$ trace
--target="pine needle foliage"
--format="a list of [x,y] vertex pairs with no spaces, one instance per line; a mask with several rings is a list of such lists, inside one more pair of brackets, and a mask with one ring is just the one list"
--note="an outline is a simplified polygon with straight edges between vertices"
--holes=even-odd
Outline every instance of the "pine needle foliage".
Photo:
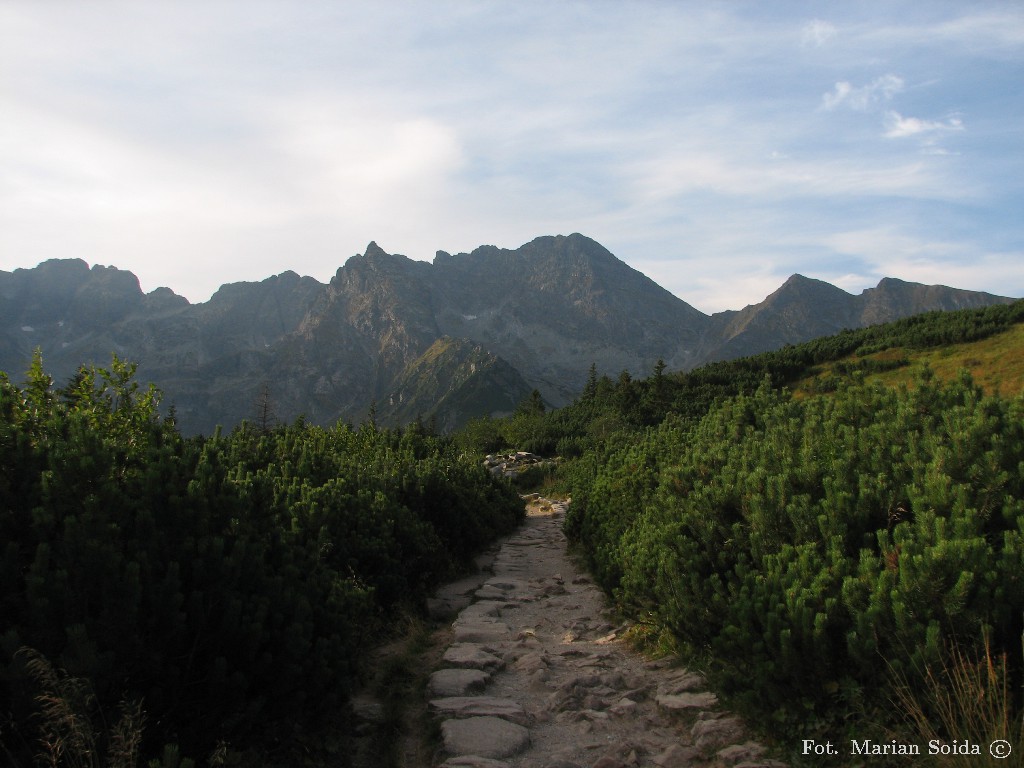
[[[305,763],[310,757],[345,762],[349,698],[367,649],[398,612],[424,610],[426,597],[438,583],[461,570],[495,537],[513,529],[524,513],[514,489],[491,478],[480,463],[461,455],[450,442],[415,426],[404,430],[306,424],[242,426],[230,433],[186,439],[160,413],[160,394],[135,382],[135,366],[115,358],[109,368],[83,367],[67,385],[56,388],[37,355],[23,385],[0,374],[0,662],[0,697],[3,749],[24,764],[35,705],[32,680],[15,655],[22,646],[39,649],[31,667],[45,684],[49,751],[58,762],[97,760],[96,739],[107,745],[107,757],[137,753],[165,768],[190,765],[185,755],[236,754],[243,747],[273,764]],[[89,729],[84,712],[113,712],[124,697],[144,701],[149,717],[140,743],[132,727]],[[68,673],[48,671],[42,656]]]
[[567,529],[600,581],[632,613],[654,617],[694,653],[712,658],[715,679],[736,702],[773,719],[780,732],[797,732],[835,716],[842,720],[852,712],[885,711],[892,685],[885,672],[891,668],[916,687],[924,686],[921,671],[940,664],[947,643],[958,642],[968,649],[986,632],[995,653],[1020,660],[1024,585],[1024,398],[987,397],[968,377],[943,385],[924,373],[912,388],[890,389],[869,385],[856,377],[829,395],[797,400],[765,383],[754,394],[725,400],[694,426],[670,417],[638,439],[609,448],[597,459],[577,462]]

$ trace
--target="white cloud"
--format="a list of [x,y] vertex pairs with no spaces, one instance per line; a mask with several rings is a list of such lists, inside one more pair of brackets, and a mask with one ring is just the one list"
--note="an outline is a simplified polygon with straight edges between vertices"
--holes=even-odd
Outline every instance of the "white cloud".
[[866,85],[856,88],[849,82],[845,81],[836,82],[833,91],[822,95],[822,107],[827,110],[831,110],[841,106],[845,106],[856,111],[867,111],[879,105],[892,99],[894,95],[904,90],[904,79],[894,74],[886,74]]
[[947,187],[936,169],[918,160],[905,160],[832,157],[816,161],[787,158],[769,153],[750,155],[714,144],[700,143],[692,146],[651,148],[643,158],[631,163],[624,162],[622,172],[637,205],[647,205],[697,194],[710,194],[744,200],[760,199],[775,204],[785,201],[790,205],[798,205],[800,200],[844,199],[852,197],[897,197],[931,199],[961,198],[973,194],[973,190],[962,186],[953,191]]
[[954,116],[944,121],[932,121],[911,117],[905,117],[895,111],[888,111],[885,119],[886,127],[885,138],[903,138],[927,133],[942,132],[953,132],[965,130],[962,120]]
[[884,276],[931,285],[938,284],[1016,297],[1024,296],[1024,252],[992,250],[973,242],[954,239],[940,240],[901,231],[890,226],[838,232],[822,239],[823,243],[838,253],[855,256],[863,260],[870,274],[868,288]]
[[823,108],[830,110],[838,106],[847,100],[853,90],[852,85],[846,81],[841,81],[836,83],[832,92],[824,94],[822,98],[822,104]]
[[893,227],[876,227],[861,229],[839,231],[822,239],[823,243],[836,252],[861,257],[878,266],[894,260],[905,263],[921,259],[932,259],[949,260],[962,253],[964,247],[960,244],[931,240],[926,240],[906,234]]
[[264,125],[263,148],[271,155],[264,160],[269,164],[280,163],[284,172],[311,197],[324,196],[323,203],[336,199],[352,204],[384,204],[389,195],[436,189],[461,167],[463,159],[459,138],[453,130],[436,119],[407,112],[391,113],[364,103],[354,110],[332,93],[316,93],[280,99],[262,109],[262,116],[254,116],[257,125]]
[[815,19],[805,24],[801,30],[801,45],[805,47],[820,48],[838,36],[838,30],[834,25],[826,21]]

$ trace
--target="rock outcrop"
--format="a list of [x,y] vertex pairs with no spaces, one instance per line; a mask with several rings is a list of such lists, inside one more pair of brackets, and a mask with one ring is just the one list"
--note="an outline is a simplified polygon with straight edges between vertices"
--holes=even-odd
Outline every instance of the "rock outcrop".
[[530,469],[552,467],[556,465],[554,461],[526,451],[518,451],[507,454],[488,454],[484,460],[484,465],[493,476],[508,479],[513,479]]

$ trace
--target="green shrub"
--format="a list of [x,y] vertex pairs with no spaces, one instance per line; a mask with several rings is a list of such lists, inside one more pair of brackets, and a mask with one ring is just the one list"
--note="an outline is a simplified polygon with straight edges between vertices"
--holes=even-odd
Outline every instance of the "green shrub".
[[158,412],[159,393],[136,387],[133,367],[116,359],[110,369],[84,368],[66,388],[55,389],[37,357],[25,385],[18,387],[0,374],[0,572],[4,587],[0,592],[0,702],[4,702],[4,747],[14,752],[31,743],[32,685],[15,652],[24,645],[34,648],[75,679],[90,680],[100,709],[110,712],[123,697],[142,702],[148,717],[141,753],[155,754],[165,744],[179,744],[183,755],[209,755],[220,742],[288,755],[288,749],[316,750],[327,744],[314,735],[329,726],[344,738],[348,693],[359,671],[363,652],[399,604],[417,608],[435,585],[462,568],[494,537],[510,530],[523,515],[521,500],[507,485],[494,482],[478,462],[459,456],[453,445],[412,428],[405,431],[315,427],[301,422],[267,431],[241,427],[230,434],[185,440]]
[[922,685],[921,670],[940,661],[947,643],[971,644],[987,632],[995,650],[1020,660],[1024,586],[1024,400],[985,397],[969,378],[940,387],[926,372],[911,391],[869,387],[860,379],[840,385],[835,394],[796,401],[764,384],[755,394],[725,400],[694,427],[670,419],[636,443],[617,448],[571,472],[574,503],[565,527],[602,584],[632,611],[653,616],[693,652],[715,659],[715,678],[729,694],[796,730],[815,720],[846,715],[856,706],[885,706],[890,693],[889,667]]

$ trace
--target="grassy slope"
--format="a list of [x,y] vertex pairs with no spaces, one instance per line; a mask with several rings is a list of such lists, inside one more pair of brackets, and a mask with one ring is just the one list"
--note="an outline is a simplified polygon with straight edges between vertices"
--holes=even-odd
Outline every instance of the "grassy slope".
[[863,360],[887,361],[905,359],[907,364],[891,370],[868,374],[867,379],[891,386],[912,383],[920,370],[927,364],[941,381],[953,379],[964,369],[968,370],[976,382],[988,393],[998,392],[1005,396],[1013,396],[1024,390],[1024,324],[1018,324],[1008,330],[985,339],[924,350],[910,350],[899,346],[865,356],[851,355],[834,362],[821,365],[814,373],[795,382],[791,387],[797,396],[809,394],[813,388],[813,382],[836,374],[836,367],[844,363],[854,365]]

